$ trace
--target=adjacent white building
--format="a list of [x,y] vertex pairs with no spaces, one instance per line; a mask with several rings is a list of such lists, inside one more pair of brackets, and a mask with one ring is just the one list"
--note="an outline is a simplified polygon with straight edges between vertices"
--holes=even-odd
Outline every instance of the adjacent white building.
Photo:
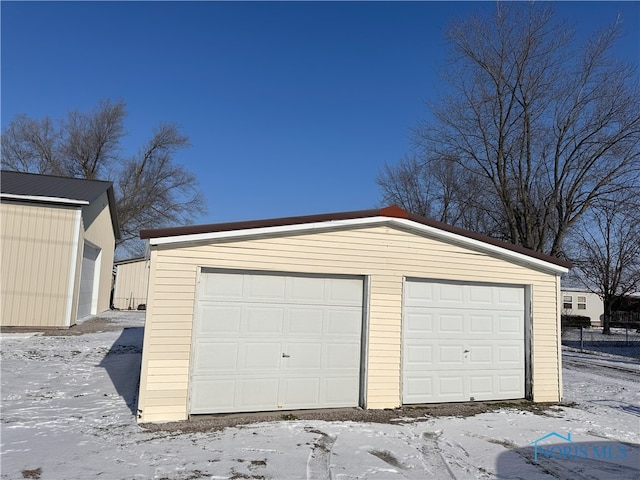
[[577,289],[572,290],[566,289],[562,289],[562,302],[560,306],[563,315],[576,315],[590,317],[592,326],[601,326],[604,314],[604,307],[602,299],[596,294],[589,291]]

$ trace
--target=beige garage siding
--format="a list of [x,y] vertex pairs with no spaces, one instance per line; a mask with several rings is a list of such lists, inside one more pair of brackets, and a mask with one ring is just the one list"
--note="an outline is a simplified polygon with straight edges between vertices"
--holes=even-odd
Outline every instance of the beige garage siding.
[[80,209],[76,207],[54,206],[35,204],[14,203],[4,200],[0,206],[1,218],[1,250],[2,326],[48,327],[69,327],[69,318],[75,318],[71,310],[73,303],[69,296],[70,278],[79,239]]
[[557,310],[559,277],[552,273],[548,273],[485,253],[415,234],[391,226],[373,226],[315,233],[292,234],[266,238],[218,241],[209,243],[153,246],[151,250],[151,274],[139,401],[140,421],[160,421],[185,419],[188,415],[188,386],[193,314],[198,266],[206,267],[287,272],[366,275],[370,278],[367,408],[398,407],[401,402],[401,322],[403,281],[406,277],[530,285],[533,298],[533,394],[536,401],[559,401]]
[[117,264],[117,269],[114,292],[114,307],[121,310],[132,309],[136,310],[139,304],[146,304],[147,298],[149,271],[149,261],[144,260],[130,261]]
[[109,305],[112,282],[112,274],[115,245],[115,236],[109,208],[107,192],[105,191],[99,198],[90,205],[83,208],[83,218],[85,231],[84,239],[90,242],[94,245],[100,248],[100,252],[99,263],[96,267],[100,269],[97,301],[96,308],[96,313],[100,313],[109,309]]

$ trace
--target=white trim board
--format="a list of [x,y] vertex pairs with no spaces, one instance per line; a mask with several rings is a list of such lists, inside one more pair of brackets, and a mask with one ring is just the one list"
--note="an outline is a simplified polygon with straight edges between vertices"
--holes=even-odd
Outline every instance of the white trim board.
[[21,195],[17,194],[1,193],[0,198],[4,198],[12,200],[17,200],[37,202],[48,203],[64,204],[75,205],[88,205],[91,203],[85,200],[80,200],[57,197],[53,197],[30,195]]

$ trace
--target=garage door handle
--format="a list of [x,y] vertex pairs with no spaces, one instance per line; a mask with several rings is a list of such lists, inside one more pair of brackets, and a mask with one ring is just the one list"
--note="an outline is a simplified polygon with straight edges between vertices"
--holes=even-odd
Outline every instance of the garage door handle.
[[464,353],[468,353],[471,351],[468,350],[464,350]]
[[290,355],[283,353],[282,354],[282,358],[290,358]]

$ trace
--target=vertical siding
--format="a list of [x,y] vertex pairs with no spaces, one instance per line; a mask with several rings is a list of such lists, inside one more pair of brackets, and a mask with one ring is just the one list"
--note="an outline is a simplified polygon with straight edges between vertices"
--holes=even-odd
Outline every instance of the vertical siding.
[[15,203],[10,201],[5,201],[0,205],[1,219],[0,225],[1,259],[1,284],[2,326],[53,327],[68,327],[69,284],[70,264],[74,254],[73,250],[76,234],[75,225],[78,209],[73,207]]
[[149,273],[149,260],[140,260],[117,265],[117,269],[114,296],[114,307],[120,309],[136,309],[138,305],[147,303],[147,296]]
[[105,191],[99,198],[90,205],[83,208],[83,219],[85,231],[84,239],[90,242],[101,249],[99,260],[99,278],[97,302],[97,311],[94,313],[99,313],[109,309],[109,304],[112,282],[112,275],[115,246],[115,236],[112,225],[107,194]]
[[[401,405],[401,352],[402,292],[404,277],[480,282],[503,283],[532,286],[533,318],[533,394],[536,401],[559,401],[557,308],[559,279],[556,275],[547,273],[489,254],[389,227],[373,227],[255,239],[246,239],[205,244],[153,247],[139,407],[142,411],[141,421],[162,421],[185,419],[188,413],[189,365],[184,360],[189,358],[196,286],[196,273],[199,266],[235,269],[330,274],[369,275],[370,281],[367,381],[367,408],[392,408]],[[163,361],[169,353],[171,362]]]

